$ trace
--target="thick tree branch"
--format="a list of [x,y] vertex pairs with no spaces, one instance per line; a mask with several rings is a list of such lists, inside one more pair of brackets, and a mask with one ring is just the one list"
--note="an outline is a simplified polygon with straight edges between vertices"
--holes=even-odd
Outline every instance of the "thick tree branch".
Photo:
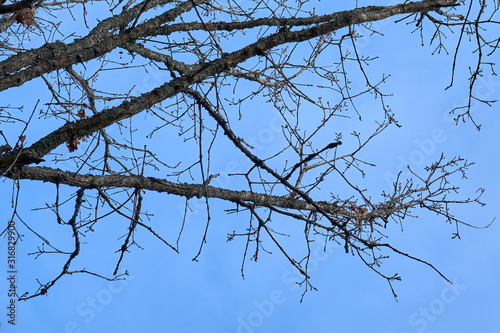
[[22,1],[12,3],[14,4],[4,5],[0,5],[0,14],[12,13],[26,8],[31,8],[35,6],[39,3],[43,1],[44,0],[24,0]]
[[[239,4],[233,0],[225,2],[202,0],[132,0],[127,3],[110,4],[111,14],[90,28],[91,22],[84,6],[86,35],[73,40],[74,32],[59,30],[67,42],[46,43],[42,48],[31,35],[52,36],[59,23],[37,18],[32,25],[6,31],[2,47],[4,60],[0,64],[0,92],[42,77],[50,91],[27,91],[41,100],[40,118],[29,116],[7,98],[0,108],[0,124],[13,124],[0,138],[0,176],[14,180],[16,184],[48,182],[56,191],[53,203],[46,202],[44,208],[54,216],[53,228],[59,228],[63,221],[61,215],[68,205],[66,185],[77,188],[75,209],[69,222],[75,238],[74,250],[57,278],[41,285],[35,296],[44,294],[63,275],[78,272],[101,276],[86,270],[70,272],[70,265],[80,250],[79,238],[106,218],[123,218],[129,223],[116,258],[115,274],[122,269],[124,254],[139,244],[139,225],[176,251],[155,223],[146,200],[154,196],[153,191],[185,198],[184,218],[179,234],[180,239],[190,210],[199,209],[197,198],[205,200],[207,222],[211,221],[213,203],[222,201],[230,213],[244,213],[250,220],[228,235],[228,240],[241,235],[246,241],[244,261],[247,257],[247,250],[255,244],[254,260],[271,240],[309,283],[308,261],[311,255],[310,243],[319,239],[328,247],[334,243],[341,245],[346,253],[357,254],[365,264],[389,282],[400,279],[398,275],[382,273],[380,265],[390,251],[436,268],[426,262],[393,247],[384,228],[429,211],[457,227],[463,225],[474,227],[455,216],[450,206],[474,203],[484,205],[480,200],[483,189],[463,200],[454,178],[463,177],[471,163],[460,158],[440,159],[425,169],[425,176],[409,167],[386,176],[389,188],[376,200],[370,182],[365,181],[365,166],[376,166],[377,154],[361,155],[381,132],[396,121],[380,86],[389,77],[385,75],[375,82],[365,64],[376,58],[361,51],[361,30],[377,33],[374,22],[403,14],[403,20],[413,17],[418,30],[429,23],[434,33],[430,42],[447,38],[440,29],[444,27],[476,41],[474,47],[479,49],[479,58],[471,77],[469,108],[473,99],[472,88],[488,65],[495,76],[492,54],[500,42],[481,29],[493,21],[493,15],[484,23],[480,21],[483,5],[474,23],[453,8],[467,2],[456,0],[426,0],[387,6],[370,6],[336,13],[322,3],[310,13],[301,0],[293,5],[275,1]],[[295,252],[288,253],[288,242],[280,237],[287,232],[277,217],[283,217],[304,227],[305,257],[299,261]],[[375,130],[351,118],[353,108],[360,120],[369,92],[380,100],[383,119]],[[433,19],[429,14],[433,11],[448,18],[464,20],[463,27]],[[32,166],[46,161],[78,169],[74,172],[47,167]],[[63,3],[37,3],[49,11]],[[493,93],[497,82],[488,82],[487,93]],[[43,238],[39,254],[52,253],[42,248],[49,241]],[[206,243],[209,227],[208,222],[201,240]],[[126,90],[115,82],[127,78]],[[222,174],[218,187],[211,179]],[[231,153],[235,153],[239,160],[233,164]],[[480,49],[488,47],[493,51],[487,54]],[[27,4],[34,0],[21,0],[17,4]],[[13,216],[18,216],[17,198]],[[87,200],[95,193],[95,204]],[[487,104],[492,98],[477,99]],[[163,176],[170,167],[174,174]],[[25,222],[27,230],[37,233]]]
[[[18,169],[16,174],[12,173],[7,174],[6,177],[52,182],[58,184],[63,184],[86,189],[107,188],[119,187],[141,189],[165,193],[191,198],[195,197],[200,198],[205,197],[205,185],[207,198],[215,198],[237,203],[240,202],[251,202],[257,206],[274,206],[284,208],[300,210],[316,210],[313,206],[302,200],[294,199],[289,197],[268,195],[245,191],[238,191],[219,188],[207,185],[199,184],[175,183],[163,179],[152,177],[147,177],[136,175],[83,175],[46,167],[31,167],[25,166]],[[327,212],[332,214],[349,216],[353,214],[343,208],[331,203],[323,202],[317,202],[317,205]]]
[[[157,18],[152,19],[132,29],[124,30],[116,35],[110,32],[113,28],[126,26],[133,19],[141,13],[143,7],[141,3],[123,13],[101,23],[86,37],[69,44],[58,42],[45,45],[39,49],[27,51],[4,61],[0,63],[0,91],[16,86],[19,86],[32,79],[46,73],[99,57],[129,42],[141,37],[150,36],[153,29],[164,23],[172,20],[192,8],[193,3],[201,3],[205,0],[198,0],[194,2],[187,1],[161,15],[161,19]],[[441,7],[459,5],[456,0],[433,0],[429,1],[414,2],[387,7],[371,6],[333,14],[331,21],[307,29],[296,31],[284,31],[262,41],[259,45],[259,53],[281,44],[307,40],[355,24],[381,20],[395,15],[430,11]],[[182,25],[185,30],[192,30],[190,22]],[[162,3],[158,0],[149,2],[147,6],[152,6]],[[173,33],[173,29],[162,33]],[[205,26],[203,23],[199,28],[203,30]],[[28,68],[20,70],[27,66]]]
[[[141,3],[126,11],[101,22],[84,38],[75,40],[73,43],[67,44],[60,42],[48,43],[38,49],[30,50],[8,58],[0,63],[0,91],[20,85],[44,74],[76,64],[85,62],[100,57],[114,49],[138,38],[147,36],[152,28],[173,20],[183,13],[192,8],[193,1],[185,1],[176,7],[131,29],[121,29],[120,33],[115,33],[116,29],[125,27],[140,14],[143,4]],[[172,0],[154,0],[147,3],[148,8],[161,4],[172,2]],[[193,3],[201,3],[207,0],[197,0]]]
[[[20,153],[16,151],[3,155],[0,159],[0,170],[14,164],[23,165],[39,162],[45,155],[60,145],[72,139],[85,136],[121,120],[131,117],[184,90],[193,84],[201,82],[207,78],[228,69],[232,68],[245,61],[255,56],[260,55],[276,46],[292,42],[298,42],[311,39],[353,24],[357,24],[369,21],[380,20],[396,14],[429,10],[439,7],[455,4],[452,0],[435,0],[398,5],[391,7],[377,7],[373,8],[367,7],[346,12],[339,19],[306,29],[298,31],[282,31],[262,39],[241,49],[204,64],[199,68],[169,82],[164,84],[148,93],[132,99],[119,106],[105,110],[94,116],[72,123],[68,123],[48,135]],[[71,57],[61,58],[60,66],[65,67],[72,64]],[[118,38],[128,43],[129,39],[119,34]],[[4,81],[14,82],[9,78],[0,80],[0,87]],[[61,43],[60,48],[72,48]],[[24,80],[13,79],[21,85]],[[102,47],[106,48],[105,43],[101,43],[98,48]],[[46,57],[50,58],[54,56],[47,53]],[[59,49],[57,54],[62,53],[61,49]],[[140,29],[141,25],[134,29]]]

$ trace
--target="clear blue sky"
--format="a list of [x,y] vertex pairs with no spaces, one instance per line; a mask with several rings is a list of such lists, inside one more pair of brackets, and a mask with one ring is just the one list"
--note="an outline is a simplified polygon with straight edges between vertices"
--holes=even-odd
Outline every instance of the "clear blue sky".
[[[398,296],[396,303],[386,282],[362,264],[358,259],[333,246],[324,254],[319,243],[312,244],[312,283],[319,291],[308,292],[300,304],[303,288],[296,286],[297,274],[275,246],[268,242],[268,249],[273,255],[262,254],[258,262],[246,262],[244,281],[240,271],[244,245],[243,239],[226,242],[228,233],[241,229],[248,221],[247,215],[226,215],[223,210],[231,207],[215,200],[211,201],[211,228],[199,262],[190,261],[198,251],[206,220],[202,200],[190,203],[196,211],[189,216],[178,255],[144,231],[137,234],[136,239],[143,249],[135,248],[127,254],[122,265],[131,273],[127,281],[110,282],[87,276],[66,276],[45,296],[19,303],[15,328],[7,323],[7,281],[4,277],[0,283],[1,305],[0,330],[8,332],[183,332],[258,333],[277,332],[388,332],[392,333],[437,332],[496,332],[500,326],[500,288],[498,284],[500,251],[498,222],[485,230],[461,227],[461,240],[451,240],[454,227],[433,214],[423,214],[417,219],[406,219],[402,233],[397,226],[387,231],[395,245],[404,251],[432,263],[455,284],[449,284],[427,266],[393,255],[384,264],[383,271],[401,274],[403,280],[393,285]],[[400,170],[400,164],[409,164],[417,171],[437,160],[443,151],[447,157],[459,155],[477,163],[470,169],[467,180],[457,180],[465,195],[473,196],[478,186],[487,189],[482,199],[487,204],[483,209],[476,205],[456,207],[455,214],[471,224],[484,227],[496,216],[500,216],[499,150],[497,145],[500,141],[498,104],[490,108],[478,106],[473,115],[482,128],[478,133],[470,122],[456,126],[447,115],[450,108],[464,102],[467,81],[457,85],[463,89],[443,90],[449,83],[452,57],[444,54],[431,56],[434,47],[421,47],[419,34],[408,35],[414,27],[401,24],[394,26],[391,19],[379,26],[384,35],[363,39],[362,51],[380,57],[369,66],[372,75],[392,74],[383,89],[395,95],[388,100],[403,128],[390,128],[370,144],[363,155],[378,166],[367,170],[366,186],[373,195],[390,189],[389,179]],[[118,256],[119,237],[126,232],[127,222],[117,217],[96,225],[96,231],[81,240],[89,243],[72,268],[85,267],[111,276]],[[24,182],[21,189],[21,210],[25,222],[49,239],[70,250],[73,242],[69,228],[52,228],[56,221],[49,213],[29,210],[54,201],[54,185]],[[35,251],[40,242],[24,228],[25,240],[18,245],[19,292],[36,290],[36,278],[45,283],[59,273],[67,257],[34,258],[25,254]],[[154,214],[149,223],[174,244],[183,213],[183,199],[148,192],[145,196],[145,209]],[[261,103],[259,112],[264,115],[250,124],[246,137],[261,135],[259,155],[270,155],[278,145],[275,129],[277,122],[270,105]],[[212,172],[223,174],[247,163],[243,155],[235,153],[212,161]],[[500,78],[486,74],[477,87],[480,95],[493,100],[500,96]],[[3,224],[10,220],[12,182],[0,182],[0,211]],[[358,129],[371,128],[380,114],[378,103],[370,113],[372,100],[364,99],[359,106],[364,118]],[[27,92],[20,88],[4,92],[0,98],[4,101],[18,98]],[[474,62],[474,54],[462,52],[458,66],[463,70]],[[303,239],[289,237],[285,242],[290,249],[303,246]],[[2,255],[0,266],[6,273],[5,239],[1,239]],[[138,72],[133,82],[148,82],[152,76]],[[175,152],[175,146],[158,138],[150,145],[161,144]],[[289,232],[302,233],[302,225],[287,226]],[[31,82],[31,91],[46,89],[39,83]],[[30,110],[36,102],[34,98],[23,104]],[[291,221],[276,220],[283,226]],[[352,140],[346,131],[345,140]]]

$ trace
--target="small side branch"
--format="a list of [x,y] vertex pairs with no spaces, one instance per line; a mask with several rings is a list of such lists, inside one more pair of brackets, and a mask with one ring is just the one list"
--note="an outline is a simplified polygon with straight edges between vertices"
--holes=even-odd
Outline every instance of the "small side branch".
[[74,250],[70,255],[67,261],[64,266],[62,271],[55,279],[44,285],[40,285],[40,287],[36,293],[28,297],[27,294],[22,295],[18,300],[27,300],[34,297],[47,294],[48,290],[65,274],[71,274],[68,270],[70,266],[72,261],[80,252],[80,245],[79,234],[76,221],[81,208],[83,202],[83,198],[85,189],[81,187],[77,192],[75,207],[73,215],[67,224],[71,226],[75,240],[75,246]]

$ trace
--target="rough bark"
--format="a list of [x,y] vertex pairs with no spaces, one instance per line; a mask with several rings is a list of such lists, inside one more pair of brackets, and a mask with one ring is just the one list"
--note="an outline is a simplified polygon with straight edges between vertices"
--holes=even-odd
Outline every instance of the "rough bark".
[[[120,265],[138,228],[143,227],[174,250],[179,250],[163,239],[142,218],[143,191],[152,191],[184,197],[206,199],[207,223],[200,250],[205,242],[208,228],[211,221],[209,199],[219,199],[248,213],[251,221],[240,234],[234,232],[227,237],[247,237],[245,256],[251,242],[256,244],[254,259],[258,257],[262,230],[266,233],[294,267],[304,275],[307,290],[309,275],[301,260],[292,259],[273,235],[271,216],[279,215],[304,224],[306,248],[313,237],[343,245],[347,253],[357,254],[366,265],[388,281],[400,280],[398,275],[386,275],[378,269],[382,256],[375,255],[374,249],[389,250],[424,263],[443,275],[430,264],[394,248],[386,240],[385,229],[389,223],[400,223],[419,209],[430,211],[457,225],[468,225],[450,212],[449,207],[456,204],[480,203],[481,192],[471,199],[450,199],[449,195],[459,190],[450,180],[456,174],[462,175],[471,164],[461,158],[441,159],[428,167],[424,176],[409,170],[416,180],[397,177],[390,193],[383,192],[379,202],[366,195],[363,185],[350,179],[352,169],[364,176],[363,165],[373,165],[358,157],[369,142],[397,121],[380,88],[387,76],[374,84],[365,67],[373,58],[361,55],[357,47],[360,26],[372,32],[371,23],[390,18],[410,21],[421,33],[425,22],[432,26],[432,41],[439,40],[438,50],[443,47],[444,29],[460,32],[453,61],[452,85],[458,51],[467,35],[477,44],[477,66],[471,73],[468,105],[455,109],[457,120],[471,119],[472,100],[490,105],[493,101],[480,99],[472,93],[477,79],[492,62],[486,61],[497,50],[498,40],[489,40],[481,34],[483,25],[499,23],[493,19],[498,7],[494,8],[488,21],[481,19],[486,7],[480,0],[476,18],[471,13],[475,0],[463,14],[463,0],[426,0],[386,6],[370,6],[320,15],[301,9],[308,4],[297,1],[296,15],[278,14],[285,4],[277,4],[273,11],[259,6],[247,11],[229,1],[227,9],[214,0],[147,0],[116,5],[109,17],[100,21],[81,38],[68,37],[65,42],[50,40],[40,47],[25,47],[22,39],[5,29],[15,21],[16,11],[32,7],[50,9],[53,5],[30,0],[25,0],[9,5],[0,5],[0,14],[4,12],[0,25],[6,39],[0,46],[0,92],[7,94],[35,79],[45,83],[50,98],[43,101],[44,116],[58,119],[61,126],[45,129],[42,117],[35,120],[36,106],[28,120],[6,107],[0,121],[24,126],[13,149],[2,131],[0,149],[0,175],[22,185],[22,180],[54,184],[58,191],[54,210],[57,223],[71,226],[76,245],[61,273],[28,298],[44,294],[63,276],[77,272],[102,276],[86,270],[69,271],[73,259],[84,249],[79,240],[79,232],[92,232],[92,226],[103,217],[96,213],[93,220],[80,220],[85,195],[95,193],[98,207],[102,202],[130,223],[112,279],[119,277]],[[116,50],[125,50],[132,59],[121,67],[162,68],[169,77],[141,94],[102,92],[92,86],[96,76],[75,68],[100,62],[103,73],[111,53]],[[284,123],[281,130],[284,147],[271,157],[263,157],[239,134],[234,120],[244,102],[254,98],[270,103]],[[152,117],[159,124],[148,136],[165,125],[179,130],[179,136],[191,133],[184,142],[196,141],[199,157],[191,166],[181,167],[185,156],[177,156],[179,165],[171,167],[146,148],[135,147],[131,139],[135,130],[131,119],[142,113]],[[384,118],[371,134],[363,139],[357,131],[352,132],[356,147],[346,152],[332,120],[350,106],[361,120],[355,101],[366,94],[373,94],[379,99]],[[211,186],[210,162],[217,140],[224,140],[251,165],[244,172],[230,176],[246,181],[247,190]],[[73,216],[65,224],[59,213],[59,189],[60,185],[77,188]],[[307,133],[302,127],[300,109],[304,103],[319,110],[325,116]],[[50,163],[59,161],[52,154],[62,147],[68,150],[69,157],[62,156],[78,165],[77,173],[52,167]],[[336,100],[315,96],[303,88],[312,83],[296,80],[307,72],[312,73],[326,96],[335,95]],[[332,178],[346,186],[353,193],[329,193],[318,197],[319,188]],[[108,134],[108,127],[130,119],[130,136]],[[354,93],[350,75],[353,63],[367,87]],[[44,127],[44,135],[30,146],[29,126]],[[332,140],[318,149],[315,140],[320,131],[329,131]],[[121,189],[130,194],[122,203],[113,197],[111,189]],[[239,79],[256,85],[255,91],[236,90]],[[36,23],[23,22],[26,36],[34,29],[51,30]],[[327,49],[339,57],[321,65],[317,63]],[[173,176],[160,178],[152,171],[174,169]],[[299,61],[292,56],[301,47],[304,53]],[[227,86],[234,87],[233,95],[222,93]],[[184,175],[192,182],[179,181]],[[185,130],[188,121],[194,124]],[[194,177],[194,167],[200,168]]]

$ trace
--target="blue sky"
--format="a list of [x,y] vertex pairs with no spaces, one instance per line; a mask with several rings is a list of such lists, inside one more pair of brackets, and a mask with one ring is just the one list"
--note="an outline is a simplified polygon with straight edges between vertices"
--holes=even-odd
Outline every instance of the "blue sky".
[[[494,331],[500,326],[500,307],[498,222],[485,230],[461,227],[461,240],[451,239],[454,227],[433,214],[423,213],[416,219],[405,219],[403,233],[399,225],[390,227],[387,232],[398,248],[433,264],[455,284],[450,285],[425,265],[394,255],[384,263],[383,272],[399,273],[404,280],[393,284],[398,297],[396,302],[387,283],[340,247],[330,247],[326,253],[321,250],[321,244],[312,243],[312,284],[319,290],[308,292],[300,304],[303,289],[295,284],[297,274],[275,246],[266,243],[273,255],[261,254],[259,262],[246,261],[244,280],[240,271],[245,242],[242,238],[226,243],[228,233],[243,229],[248,222],[247,214],[227,215],[223,210],[232,207],[216,200],[211,201],[211,228],[198,263],[191,260],[197,253],[206,221],[202,199],[190,202],[194,210],[190,215],[177,254],[146,232],[138,233],[136,240],[143,248],[133,248],[122,264],[131,276],[125,281],[110,282],[87,276],[65,276],[45,296],[19,303],[15,328],[8,324],[5,309],[8,300],[6,279],[1,279],[0,292],[3,310],[0,329],[9,332],[129,332],[140,331],[241,333],[291,331],[330,332],[362,332],[367,331],[399,333]],[[395,95],[388,100],[402,128],[391,127],[370,143],[362,156],[378,166],[366,169],[365,185],[374,199],[383,190],[390,190],[390,179],[404,163],[421,172],[444,152],[447,157],[459,155],[477,163],[469,171],[466,180],[456,179],[465,196],[473,196],[478,186],[487,189],[481,201],[488,203],[483,209],[476,205],[456,207],[454,212],[470,224],[484,226],[500,213],[497,204],[500,198],[498,164],[500,157],[496,143],[500,142],[498,104],[490,108],[480,105],[472,113],[482,129],[478,132],[470,122],[456,126],[449,118],[448,111],[465,100],[467,67],[474,64],[474,55],[465,51],[460,56],[457,89],[444,90],[450,80],[451,57],[444,54],[431,56],[434,47],[421,47],[419,34],[408,35],[413,26],[392,25],[393,18],[379,26],[384,35],[365,38],[362,51],[380,57],[368,67],[372,75],[392,74],[383,89]],[[103,221],[83,239],[88,245],[73,265],[110,275],[114,269],[122,236],[129,224],[116,216]],[[72,249],[71,228],[54,227],[55,219],[48,212],[30,210],[54,201],[55,186],[24,181],[21,188],[21,213],[25,222],[61,247]],[[46,282],[59,272],[66,258],[25,256],[35,251],[40,242],[24,228],[25,240],[18,245],[18,275],[20,292],[36,290],[36,278]],[[144,209],[154,214],[148,222],[169,241],[175,243],[183,212],[184,199],[155,193],[146,193]],[[257,113],[253,120],[240,125],[245,138],[254,137],[260,145],[256,153],[270,156],[280,145],[276,125],[277,120],[270,104],[256,103],[256,109],[242,110]],[[381,117],[378,104],[369,98],[360,100],[359,108],[363,113],[363,122],[350,121],[345,124],[368,132]],[[212,159],[212,172],[224,174],[248,165],[243,155],[232,152]],[[486,74],[476,87],[478,94],[494,100],[500,96],[500,77]],[[0,183],[0,210],[4,224],[10,219],[12,182],[7,180]],[[164,147],[165,159],[176,149],[175,136],[164,131],[147,143],[153,147]],[[301,234],[303,226],[276,218],[275,223],[291,234]],[[304,245],[300,236],[280,239],[295,253]],[[2,93],[2,101],[19,99],[26,91],[21,88]],[[154,75],[138,71],[132,82],[154,82]],[[343,131],[347,146],[352,139],[341,121],[332,131]],[[215,180],[227,186],[241,186],[237,179],[226,182],[222,177]],[[30,82],[30,91],[45,90],[40,82]],[[37,127],[32,135],[44,135],[43,127]],[[34,100],[24,102],[29,111],[34,105]],[[73,209],[70,204],[64,213],[68,216]],[[0,266],[5,273],[5,254]],[[70,194],[77,189],[63,189]],[[6,242],[2,239],[2,253]]]

